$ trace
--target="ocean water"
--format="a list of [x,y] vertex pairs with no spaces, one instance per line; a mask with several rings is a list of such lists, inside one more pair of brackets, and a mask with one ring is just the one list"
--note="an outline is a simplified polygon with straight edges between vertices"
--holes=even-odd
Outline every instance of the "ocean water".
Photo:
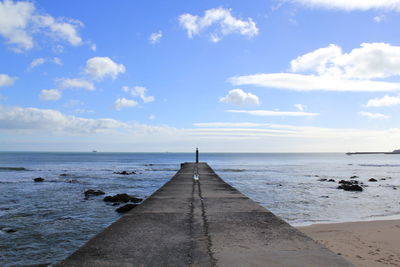
[[[59,262],[82,245],[88,240],[120,217],[115,211],[116,207],[102,201],[103,196],[84,199],[83,192],[88,189],[101,189],[108,194],[126,193],[143,198],[148,197],[171,178],[179,168],[181,162],[194,161],[194,153],[54,153],[0,152],[0,262],[0,266],[16,266]],[[263,154],[238,154],[200,153],[200,160],[208,162],[218,175],[246,195],[293,225],[303,225],[322,222],[338,222],[400,218],[400,155],[351,155],[333,153],[281,154],[277,153]],[[366,185],[363,192],[348,192],[337,189],[339,179],[347,179],[355,174],[358,180]],[[113,172],[122,170],[135,171],[134,175],[118,175]],[[35,177],[43,177],[46,182],[40,183],[32,182]],[[7,233],[1,229],[14,228],[15,233]],[[334,179],[336,182],[318,181],[321,179]],[[367,180],[373,177],[379,181],[374,183]]]

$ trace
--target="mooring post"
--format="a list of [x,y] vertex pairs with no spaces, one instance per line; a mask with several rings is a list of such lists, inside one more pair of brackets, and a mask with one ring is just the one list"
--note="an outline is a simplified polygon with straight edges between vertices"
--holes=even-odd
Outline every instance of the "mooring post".
[[197,147],[196,149],[196,163],[200,162],[199,161],[199,152]]

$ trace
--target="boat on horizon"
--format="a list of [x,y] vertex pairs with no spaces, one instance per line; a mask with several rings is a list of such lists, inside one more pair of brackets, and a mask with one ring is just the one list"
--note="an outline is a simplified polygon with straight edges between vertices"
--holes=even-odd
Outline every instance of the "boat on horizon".
[[346,155],[350,155],[363,154],[400,154],[400,149],[396,149],[391,152],[347,152]]

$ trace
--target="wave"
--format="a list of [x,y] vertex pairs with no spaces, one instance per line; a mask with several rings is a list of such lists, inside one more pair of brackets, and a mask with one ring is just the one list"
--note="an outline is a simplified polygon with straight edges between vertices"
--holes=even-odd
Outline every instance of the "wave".
[[231,169],[227,168],[229,169],[218,169],[215,171],[228,172],[244,172],[248,170],[243,169]]
[[160,168],[156,169],[146,169],[143,171],[177,171],[180,169],[174,168]]
[[29,170],[23,167],[0,167],[0,171],[27,171]]

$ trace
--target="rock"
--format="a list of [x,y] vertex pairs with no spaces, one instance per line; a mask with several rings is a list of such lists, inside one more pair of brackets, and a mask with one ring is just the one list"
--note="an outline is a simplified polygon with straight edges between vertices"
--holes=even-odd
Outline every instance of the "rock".
[[5,227],[7,228],[3,228],[2,231],[6,233],[13,233],[18,231],[16,230],[11,228]]
[[329,198],[329,196],[321,196],[321,198]]
[[119,172],[114,172],[114,174],[127,175],[136,174],[136,172],[132,171],[133,172],[125,171],[126,170]]
[[335,182],[335,180],[333,179],[329,179],[328,182]]
[[137,206],[139,205],[137,204],[127,204],[123,206],[116,209],[117,212],[121,213],[125,213],[131,210]]
[[372,182],[377,182],[377,180],[373,178],[371,178],[367,181]]
[[350,179],[354,179],[359,178],[358,176],[354,175],[355,176],[351,176]]
[[323,182],[323,181],[327,181],[327,179],[323,178],[319,179],[318,180],[318,181]]
[[33,181],[36,182],[43,182],[46,180],[44,178],[40,177],[36,178],[34,178]]
[[106,196],[103,200],[107,202],[124,202],[124,203],[128,202],[132,202],[137,203],[142,201],[142,199],[131,196],[127,194],[116,194],[118,195],[110,196]]
[[104,195],[106,193],[101,190],[98,190],[90,189],[84,192],[85,197],[94,196]]
[[379,180],[386,180],[386,178],[382,178]]
[[66,173],[61,174],[58,176],[62,177],[66,177],[70,175]]
[[393,187],[393,190],[397,190],[397,187]]
[[345,184],[343,184],[339,186],[338,189],[342,189],[346,191],[363,191],[363,188],[360,186],[356,184],[350,184],[352,185]]
[[130,202],[137,203],[139,203],[143,201],[143,199],[139,198],[138,198],[131,196]]
[[354,180],[348,180],[350,181],[342,180],[338,182],[340,185],[339,184],[338,189],[342,189],[346,191],[363,191],[363,189],[359,184],[358,186],[358,181]]

